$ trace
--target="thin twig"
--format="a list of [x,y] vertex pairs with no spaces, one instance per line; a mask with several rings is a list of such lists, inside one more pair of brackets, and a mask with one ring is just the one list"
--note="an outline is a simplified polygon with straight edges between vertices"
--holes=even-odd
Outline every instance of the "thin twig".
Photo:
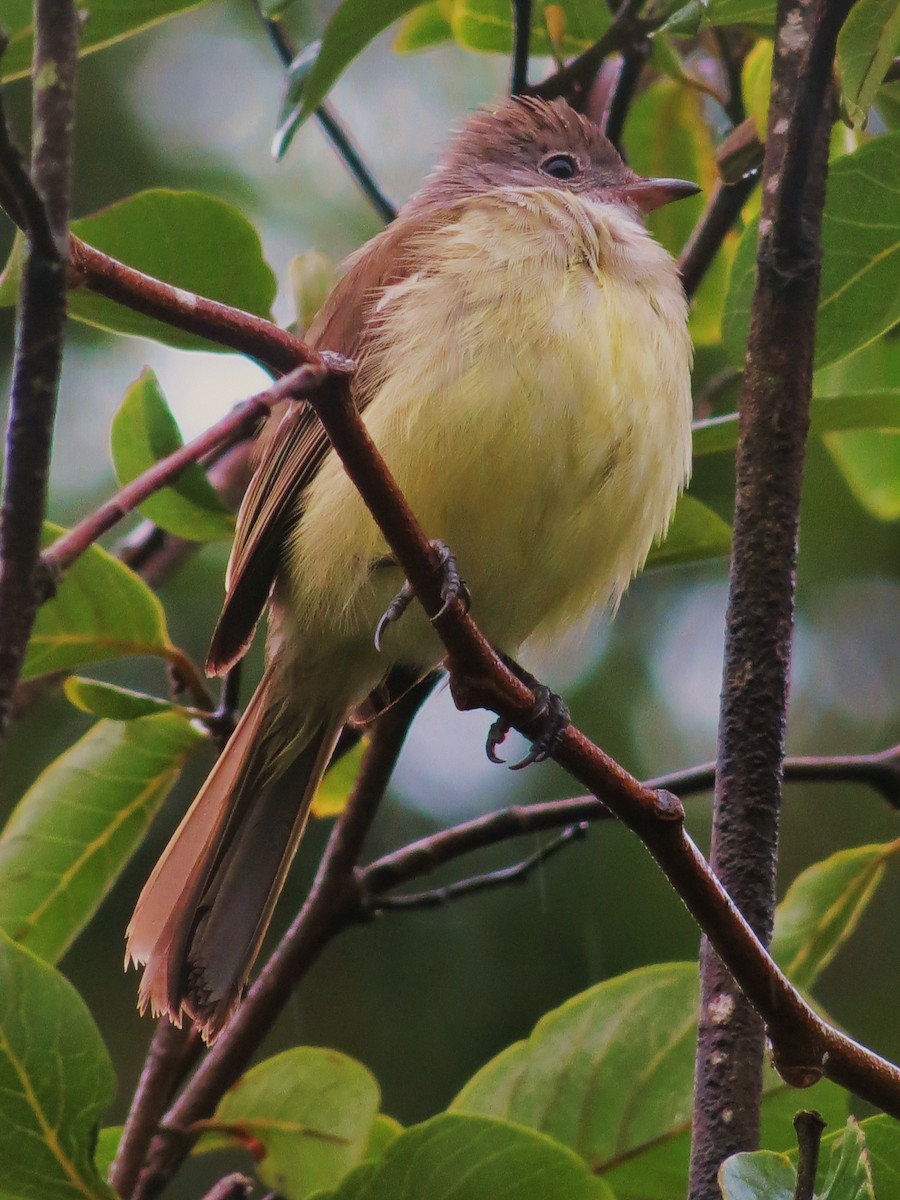
[[743,36],[738,32],[736,39],[734,30],[714,26],[712,31],[719,51],[719,56],[728,85],[727,98],[723,106],[732,126],[740,125],[746,115],[743,99],[741,70],[742,66],[742,56],[736,53],[734,42]]
[[567,827],[559,836],[518,863],[492,871],[473,876],[430,890],[396,896],[382,896],[372,901],[371,911],[406,911],[416,909],[439,907],[463,897],[513,884],[525,883],[537,869],[569,845],[584,838],[588,829],[586,821]]
[[679,259],[679,267],[685,292],[689,298],[694,295],[720,249],[725,238],[733,227],[743,207],[757,183],[758,175],[752,174],[731,185],[719,183],[710,201],[692,233]]
[[538,84],[527,87],[527,94],[548,100],[564,96],[573,107],[583,110],[595,78],[605,58],[617,51],[625,51],[637,44],[656,26],[652,23],[639,21],[637,16],[645,0],[623,0],[611,23],[597,41],[580,55]]
[[61,576],[88,547],[151,496],[177,479],[181,473],[214,449],[231,445],[246,438],[275,405],[290,397],[300,399],[319,387],[330,368],[323,358],[316,362],[302,365],[267,388],[239,404],[230,413],[193,440],[154,464],[54,542],[43,554],[42,559],[46,571],[55,578]]
[[[315,115],[327,138],[371,205],[386,224],[396,217],[396,209],[379,186],[373,174],[354,145],[351,137],[329,104],[323,103],[316,111]],[[295,52],[288,41],[281,23],[265,14],[258,1],[253,4],[283,67],[287,71],[293,63]]]
[[623,55],[617,79],[608,104],[602,123],[604,133],[618,150],[623,153],[622,137],[626,118],[636,91],[638,82],[649,57],[651,48],[649,39],[645,37],[635,42]]
[[[741,394],[734,532],[720,722],[711,865],[763,944],[769,943],[774,916],[779,816],[793,622],[799,503],[810,403],[819,278],[820,241],[831,119],[828,95],[837,34],[853,0],[782,0],[779,11],[763,178],[757,278]],[[718,1198],[717,1170],[726,1156],[758,1146],[766,1013],[749,995],[727,954],[709,938],[701,945],[701,1010],[696,1065],[690,1186],[691,1200]],[[783,1038],[774,1043],[775,1064],[790,1082],[795,1065],[806,1079],[806,1052]]]
[[792,1200],[814,1200],[814,1189],[822,1135],[827,1124],[819,1113],[811,1110],[800,1110],[794,1117],[793,1122],[798,1144],[797,1178]]
[[3,177],[14,198],[14,212],[25,222],[28,243],[19,297],[15,358],[6,445],[5,477],[0,515],[0,737],[5,730],[40,597],[37,574],[66,320],[66,270],[74,117],[74,87],[79,25],[73,0],[36,0],[34,36],[31,185],[4,125],[0,145]]
[[533,0],[511,0],[513,12],[514,30],[510,88],[510,95],[517,96],[526,92],[528,85],[527,81],[530,50]]
[[134,1194],[134,1200],[152,1200],[178,1168],[197,1136],[190,1127],[211,1115],[222,1095],[238,1078],[303,975],[334,935],[364,914],[355,868],[413,718],[432,688],[433,678],[426,679],[411,690],[378,719],[352,794],[333,831],[306,902],[233,1017],[168,1114],[151,1148]]

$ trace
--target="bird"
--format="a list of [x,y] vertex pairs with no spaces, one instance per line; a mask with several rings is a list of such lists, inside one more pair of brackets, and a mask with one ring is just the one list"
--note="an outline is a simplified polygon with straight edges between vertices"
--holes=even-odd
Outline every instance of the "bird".
[[[472,616],[489,641],[512,662],[527,638],[550,638],[595,608],[614,607],[668,524],[690,473],[691,360],[686,301],[676,263],[644,226],[646,212],[699,190],[692,182],[638,177],[594,123],[561,100],[516,97],[470,114],[422,186],[391,223],[345,262],[344,273],[307,332],[309,345],[353,360],[352,394],[372,438],[425,531],[445,548],[449,579],[463,576]],[[403,574],[308,405],[291,404],[273,411],[259,437],[255,470],[239,512],[222,611],[212,638],[206,670],[223,675],[244,655],[265,612],[268,620],[265,671],[234,732],[143,889],[127,931],[127,961],[143,966],[138,1004],[179,1024],[185,1016],[212,1042],[238,1006],[306,822],[313,796],[345,723],[359,712],[372,717],[442,662],[443,648],[424,611],[414,606],[387,630],[379,618],[403,584]]]

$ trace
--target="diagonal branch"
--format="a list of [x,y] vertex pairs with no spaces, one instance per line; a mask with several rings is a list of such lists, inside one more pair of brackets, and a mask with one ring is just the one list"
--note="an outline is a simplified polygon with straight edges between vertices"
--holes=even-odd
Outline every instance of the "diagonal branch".
[[66,265],[74,116],[74,86],[78,39],[78,18],[73,0],[35,0],[32,127],[33,145],[30,178],[13,146],[0,111],[0,175],[3,179],[3,195],[10,194],[14,211],[25,226],[27,248],[18,306],[16,347],[6,447],[5,478],[0,516],[0,737],[5,730],[40,596],[37,574],[66,320]]
[[511,0],[514,23],[514,32],[510,89],[510,95],[515,96],[525,94],[528,89],[527,79],[530,51],[533,0]]
[[525,88],[526,94],[549,100],[564,96],[574,108],[583,110],[592,85],[603,62],[612,53],[628,50],[644,41],[648,33],[659,23],[639,20],[638,15],[645,0],[623,0],[612,21],[598,40],[581,54],[538,84]]

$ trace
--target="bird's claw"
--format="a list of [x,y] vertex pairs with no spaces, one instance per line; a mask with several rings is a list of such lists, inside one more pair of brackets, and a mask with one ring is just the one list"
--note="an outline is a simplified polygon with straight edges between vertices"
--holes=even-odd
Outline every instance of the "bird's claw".
[[[431,545],[438,555],[442,579],[440,593],[443,605],[431,619],[433,624],[445,615],[454,601],[459,600],[467,613],[470,606],[470,595],[466,584],[460,577],[453,554],[445,544],[439,541],[432,541]],[[399,592],[392,599],[377,624],[374,639],[376,650],[381,651],[384,633],[391,624],[399,620],[405,612],[414,597],[414,592],[409,582],[405,581]]]
[[[519,761],[510,765],[510,770],[521,770],[532,764],[546,761],[558,747],[570,723],[570,713],[562,698],[544,685],[538,684],[534,687],[536,700],[533,719],[544,722],[544,729],[532,743],[527,754]],[[490,726],[485,749],[489,761],[500,764],[504,761],[496,753],[496,749],[503,741],[512,728],[504,718],[499,718]]]

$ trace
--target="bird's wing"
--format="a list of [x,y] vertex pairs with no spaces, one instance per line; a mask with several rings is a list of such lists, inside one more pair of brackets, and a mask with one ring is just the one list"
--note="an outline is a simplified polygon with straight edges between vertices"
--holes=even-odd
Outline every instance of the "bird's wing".
[[[270,593],[290,531],[301,514],[300,498],[326,456],[330,443],[311,407],[290,402],[269,418],[261,437],[258,464],[241,506],[227,574],[225,602],[211,642],[206,669],[211,673],[222,674],[246,652]],[[360,364],[372,340],[363,337],[382,290],[411,274],[408,248],[417,237],[442,219],[433,212],[407,218],[389,227],[347,261],[346,271],[310,328],[307,341],[316,348],[336,351]],[[354,400],[363,409],[371,398],[371,392],[354,385]]]

